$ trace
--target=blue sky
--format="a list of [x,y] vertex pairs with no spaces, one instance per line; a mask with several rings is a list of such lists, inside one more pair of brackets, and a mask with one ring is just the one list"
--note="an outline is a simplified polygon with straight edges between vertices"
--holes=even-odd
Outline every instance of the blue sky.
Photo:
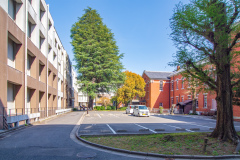
[[62,0],[46,0],[46,2],[49,6],[50,12],[53,18],[55,27],[65,49],[70,56],[71,60],[73,60],[73,53],[71,44],[70,31],[72,26],[84,13],[84,11],[88,6],[97,10],[107,27],[111,29],[115,36],[120,53],[124,53],[124,57],[121,61],[126,69],[135,73],[142,75],[144,70],[153,71],[173,71],[175,68],[168,66],[168,62],[172,61],[172,55],[177,51],[168,35],[172,32],[169,26],[169,20],[172,16],[175,5],[181,1],[188,4],[189,0],[68,0],[70,1]]

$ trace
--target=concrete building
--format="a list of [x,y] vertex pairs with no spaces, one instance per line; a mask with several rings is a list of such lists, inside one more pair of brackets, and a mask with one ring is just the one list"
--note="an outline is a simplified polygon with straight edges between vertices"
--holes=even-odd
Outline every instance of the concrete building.
[[9,127],[23,123],[37,120],[40,118],[44,118],[64,111],[68,108],[77,105],[77,88],[75,84],[76,78],[76,74],[73,70],[68,55],[64,49],[54,26],[54,22],[49,11],[49,7],[44,0],[0,0],[0,46],[1,50],[0,55],[0,91],[0,129],[6,129]]

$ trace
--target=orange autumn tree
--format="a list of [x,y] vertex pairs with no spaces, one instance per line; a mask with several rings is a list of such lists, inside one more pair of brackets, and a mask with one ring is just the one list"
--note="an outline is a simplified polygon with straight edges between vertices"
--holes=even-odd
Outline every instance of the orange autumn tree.
[[139,97],[143,97],[145,96],[145,92],[144,87],[145,89],[145,84],[146,84],[143,78],[139,75],[135,73],[128,71],[126,71],[124,72],[126,76],[123,86],[117,90],[117,93],[116,98],[118,103],[122,102],[123,103],[124,103],[126,107],[127,105],[134,97],[138,95]]

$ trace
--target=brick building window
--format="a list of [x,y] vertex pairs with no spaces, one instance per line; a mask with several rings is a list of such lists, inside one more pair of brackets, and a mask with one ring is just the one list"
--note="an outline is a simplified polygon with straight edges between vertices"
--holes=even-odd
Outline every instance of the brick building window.
[[176,105],[178,102],[178,97],[176,97]]
[[171,105],[173,105],[174,104],[173,97],[171,97]]
[[159,106],[163,107],[163,103],[159,103]]
[[160,81],[160,91],[163,91],[163,81]]
[[176,88],[178,91],[178,78],[176,81]]
[[184,78],[182,78],[181,88],[184,89]]
[[196,108],[198,108],[198,94],[196,97]]
[[171,90],[174,90],[174,81],[171,81]]
[[188,100],[191,100],[191,95],[188,95]]
[[184,100],[184,96],[182,96],[181,99],[182,103]]
[[204,95],[204,108],[207,108],[207,95]]

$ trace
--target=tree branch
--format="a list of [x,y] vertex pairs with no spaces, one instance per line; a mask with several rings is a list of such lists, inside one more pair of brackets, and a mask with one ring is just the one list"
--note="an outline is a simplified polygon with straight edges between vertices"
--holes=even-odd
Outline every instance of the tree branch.
[[240,83],[240,79],[238,80],[232,84],[230,85],[233,87],[239,84]]
[[232,0],[234,5],[235,10],[233,15],[230,20],[229,24],[227,26],[228,29],[228,33],[229,35],[232,30],[231,27],[237,17],[239,13],[237,4],[236,0]]
[[237,33],[234,38],[231,44],[228,48],[228,52],[230,52],[235,45],[237,41],[240,37],[240,33]]
[[[204,76],[199,77],[201,76],[197,76],[195,75],[196,79],[197,78],[208,85],[212,90],[216,90],[217,89],[215,81],[214,81],[207,75],[201,70],[194,65],[191,61],[186,62],[192,67],[193,67],[193,68],[198,74],[198,75],[200,74]],[[187,72],[191,75],[194,75],[188,70],[187,68]],[[205,78],[202,78],[203,77]]]

